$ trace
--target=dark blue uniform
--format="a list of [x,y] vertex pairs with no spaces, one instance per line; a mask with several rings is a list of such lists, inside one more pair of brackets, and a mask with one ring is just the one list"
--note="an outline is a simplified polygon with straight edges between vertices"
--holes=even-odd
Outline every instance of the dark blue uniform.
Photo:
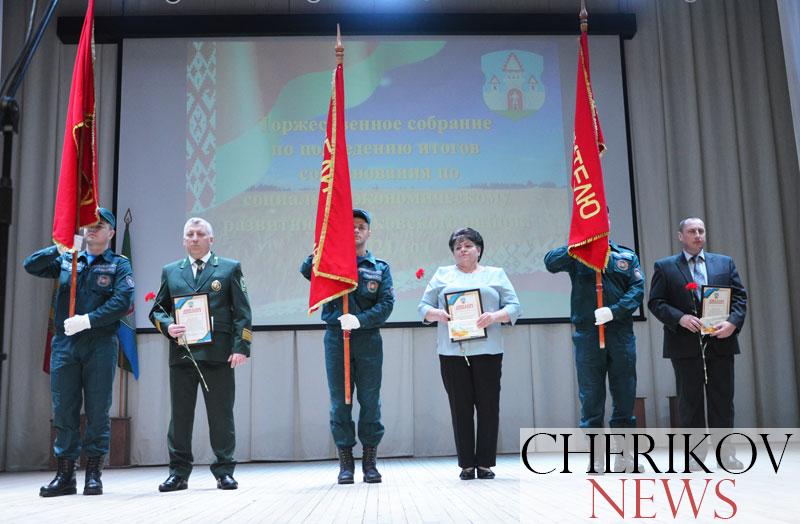
[[[356,257],[359,276],[357,289],[348,295],[350,313],[357,317],[361,328],[351,331],[351,389],[354,383],[360,409],[358,427],[358,437],[363,447],[377,447],[384,433],[384,428],[380,420],[380,391],[382,376],[382,341],[379,329],[391,314],[394,303],[391,272],[388,263],[375,257],[368,251],[365,257]],[[355,446],[355,429],[351,414],[352,406],[345,404],[344,383],[343,335],[338,317],[342,315],[342,298],[323,304],[321,319],[327,324],[324,339],[326,369],[331,403],[330,424],[335,444],[340,448],[349,448]],[[305,278],[311,279],[312,258],[310,255],[299,268]]]
[[[117,331],[120,319],[126,316],[132,304],[134,287],[131,265],[128,260],[108,249],[100,255],[92,256],[83,251],[78,254],[77,274],[76,315],[88,315],[91,328],[68,337],[64,332],[64,320],[68,318],[72,260],[72,253],[59,254],[55,245],[38,251],[24,260],[26,272],[39,277],[60,279],[56,299],[55,322],[56,332],[52,340],[50,375],[54,425],[56,432],[54,451],[56,457],[74,460],[78,459],[82,450],[87,457],[103,456],[109,451],[110,423],[108,413],[111,406],[113,383],[118,353]],[[87,420],[83,441],[80,442],[79,420],[82,398]]]
[[632,315],[642,304],[644,289],[644,279],[637,255],[629,249],[610,242],[611,253],[603,277],[603,305],[610,308],[614,319],[605,324],[606,349],[600,349],[598,332],[594,312],[597,308],[595,271],[568,255],[566,246],[551,251],[544,256],[547,270],[553,273],[564,271],[568,272],[572,281],[571,302],[571,321],[575,327],[573,337],[581,410],[580,428],[603,427],[607,376],[612,398],[612,414],[608,424],[612,427],[635,427],[636,420],[633,414],[636,390],[636,353],[632,322]]

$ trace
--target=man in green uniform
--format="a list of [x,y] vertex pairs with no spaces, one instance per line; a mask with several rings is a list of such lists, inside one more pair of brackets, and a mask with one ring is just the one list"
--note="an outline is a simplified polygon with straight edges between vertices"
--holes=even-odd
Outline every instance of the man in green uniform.
[[[342,298],[324,304],[321,317],[326,324],[324,340],[326,369],[331,403],[330,416],[330,425],[333,437],[339,451],[340,469],[338,484],[352,484],[354,480],[354,461],[352,453],[356,434],[351,412],[353,407],[345,403],[344,378],[343,329],[351,330],[351,352],[350,356],[351,376],[360,406],[358,426],[358,436],[363,448],[362,468],[365,483],[380,483],[382,478],[376,467],[378,445],[384,433],[384,428],[380,420],[380,390],[382,378],[382,340],[379,329],[392,312],[394,301],[391,272],[388,263],[373,256],[366,248],[366,243],[370,236],[371,217],[365,210],[353,209],[354,229],[359,279],[357,289],[348,295],[350,314],[342,315]],[[311,279],[312,255],[302,263],[300,270],[305,278]]]
[[[75,470],[81,451],[88,457],[83,495],[98,495],[103,493],[101,474],[104,456],[109,451],[110,429],[109,410],[111,406],[113,383],[118,353],[117,331],[120,319],[126,315],[132,303],[134,287],[131,265],[126,258],[115,254],[108,248],[115,231],[115,217],[108,209],[98,208],[98,223],[86,228],[86,250],[78,252],[75,315],[69,318],[69,307],[73,252],[60,253],[55,245],[38,251],[24,260],[24,267],[28,273],[41,277],[59,279],[55,308],[55,333],[51,345],[50,377],[53,411],[53,424],[56,431],[54,454],[58,460],[56,477],[46,486],[41,487],[40,496],[48,497],[77,493]],[[80,414],[82,398],[87,422],[82,443],[80,437]]]
[[[571,300],[571,321],[575,328],[573,338],[581,411],[580,428],[603,428],[607,377],[612,399],[612,413],[608,424],[613,428],[636,428],[636,419],[633,414],[636,390],[636,351],[632,315],[642,304],[644,289],[644,278],[637,255],[628,248],[609,242],[611,253],[606,267],[602,275],[604,308],[597,308],[595,271],[569,255],[565,246],[549,251],[544,258],[545,266],[550,273],[568,272],[572,283]],[[624,450],[615,457],[614,470],[619,472],[629,467],[631,454]],[[605,469],[601,457],[595,456],[594,463],[590,465],[590,473]],[[598,325],[605,325],[605,350],[599,347]]]
[[[170,340],[169,354],[171,417],[168,433],[168,444],[170,459],[170,472],[165,482],[159,485],[159,491],[166,492],[187,489],[192,467],[192,430],[198,388],[201,383],[201,372],[209,391],[203,390],[209,425],[211,446],[217,458],[210,468],[217,481],[217,487],[224,490],[237,489],[238,484],[233,477],[234,468],[235,432],[233,413],[235,390],[234,368],[244,363],[249,356],[252,337],[251,326],[251,311],[240,264],[235,260],[219,257],[210,250],[214,240],[212,226],[203,218],[189,218],[184,227],[183,244],[187,251],[187,257],[167,265],[163,268],[160,287],[150,314],[150,321]],[[173,298],[182,296],[206,294],[210,311],[212,332],[211,342],[190,345],[192,355],[197,362],[199,371],[188,357],[186,347],[177,341],[187,333],[186,326],[175,322]]]

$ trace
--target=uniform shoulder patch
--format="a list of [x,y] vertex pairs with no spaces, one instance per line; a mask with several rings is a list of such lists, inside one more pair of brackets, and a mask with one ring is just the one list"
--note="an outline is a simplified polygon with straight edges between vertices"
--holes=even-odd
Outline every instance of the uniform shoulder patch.
[[251,342],[252,340],[252,332],[250,329],[244,328],[242,332],[241,338],[247,342]]
[[134,280],[132,276],[130,275],[129,275],[125,277],[125,281],[127,285],[131,288],[134,288]]
[[244,277],[242,275],[239,280],[239,285],[241,289],[244,293],[247,293],[247,289]]
[[619,258],[621,259],[616,260],[615,264],[618,269],[622,271],[626,271],[629,269],[630,265],[629,261],[623,258]]

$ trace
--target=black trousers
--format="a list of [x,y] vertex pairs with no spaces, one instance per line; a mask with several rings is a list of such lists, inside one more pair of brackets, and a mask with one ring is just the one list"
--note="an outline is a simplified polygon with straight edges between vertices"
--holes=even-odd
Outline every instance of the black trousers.
[[670,359],[675,372],[677,393],[679,408],[679,423],[682,428],[732,428],[734,419],[734,355],[725,355],[721,356],[708,352],[706,356],[708,383],[704,383],[703,361],[701,357],[681,358]]
[[[448,395],[459,466],[465,468],[478,466],[487,467],[495,466],[496,458],[499,421],[499,407],[502,354],[469,356],[469,366],[463,356],[440,356],[440,366],[443,383]],[[477,440],[475,430],[474,417],[477,412]]]
[[197,371],[190,362],[169,366],[171,402],[171,419],[168,432],[168,447],[170,459],[170,474],[176,474],[188,479],[192,471],[192,433],[198,388],[203,392],[208,420],[211,447],[217,459],[211,466],[212,473],[216,478],[233,474],[236,462],[233,457],[236,442],[233,412],[235,396],[235,384],[234,371],[227,362],[215,362],[197,361],[209,388],[209,393],[202,388]]

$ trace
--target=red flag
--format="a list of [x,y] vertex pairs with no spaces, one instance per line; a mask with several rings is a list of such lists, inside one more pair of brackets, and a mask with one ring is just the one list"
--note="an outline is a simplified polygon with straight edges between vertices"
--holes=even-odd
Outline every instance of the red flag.
[[55,243],[68,248],[73,248],[73,238],[77,228],[93,224],[98,221],[97,155],[95,139],[95,107],[93,61],[93,14],[94,0],[89,1],[79,42],[72,80],[65,130],[60,174],[55,206],[53,229],[53,239]]
[[610,250],[608,240],[609,230],[608,215],[600,159],[600,155],[605,149],[604,143],[591,86],[587,34],[581,31],[576,90],[576,104],[574,126],[574,140],[571,185],[573,192],[573,204],[568,246],[568,251],[570,255],[596,271],[603,271],[607,263]]
[[356,262],[352,200],[345,135],[343,67],[340,63],[334,70],[332,92],[329,110],[316,220],[311,283],[309,299],[309,315],[322,305],[356,289],[358,278]]

